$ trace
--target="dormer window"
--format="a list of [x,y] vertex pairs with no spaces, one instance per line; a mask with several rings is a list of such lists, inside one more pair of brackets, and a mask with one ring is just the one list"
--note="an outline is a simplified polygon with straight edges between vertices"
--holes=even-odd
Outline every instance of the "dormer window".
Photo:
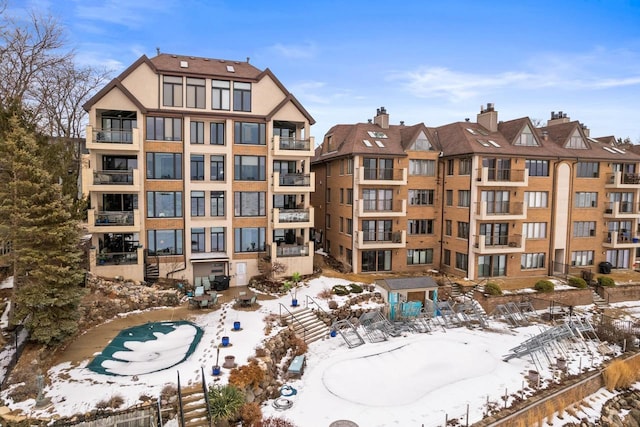
[[522,131],[520,135],[519,139],[516,140],[515,145],[524,146],[537,146],[538,144],[533,134],[533,133],[528,125],[526,125],[524,129]]

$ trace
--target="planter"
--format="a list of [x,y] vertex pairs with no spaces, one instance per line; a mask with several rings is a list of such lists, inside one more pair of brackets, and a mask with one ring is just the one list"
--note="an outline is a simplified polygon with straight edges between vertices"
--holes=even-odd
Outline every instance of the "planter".
[[233,325],[233,330],[235,331],[239,331],[241,328],[241,322],[239,321],[235,321]]
[[219,376],[221,372],[221,367],[217,365],[212,367],[212,375],[215,376]]
[[230,342],[229,337],[227,336],[223,336],[221,342],[223,347],[225,347],[229,346]]
[[223,364],[223,368],[230,369],[234,368],[235,366],[235,356],[231,355],[227,355],[226,357],[225,355],[225,360]]
[[298,305],[298,300],[296,299],[292,299],[292,300],[291,306],[293,307],[297,307]]
[[332,337],[336,337],[337,333],[337,331],[335,330],[331,330],[330,332],[330,336]]

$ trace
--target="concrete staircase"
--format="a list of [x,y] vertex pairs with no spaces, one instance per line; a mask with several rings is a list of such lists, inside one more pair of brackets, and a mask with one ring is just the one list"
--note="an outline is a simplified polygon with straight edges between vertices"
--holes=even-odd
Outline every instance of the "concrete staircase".
[[293,330],[297,337],[304,340],[307,344],[321,339],[329,334],[329,327],[317,317],[315,313],[310,308],[303,308],[283,316],[284,319]]
[[180,389],[181,400],[182,404],[182,410],[184,421],[184,427],[209,427],[210,425],[208,418],[207,404],[205,398],[203,389],[201,384],[185,387]]
[[603,298],[596,292],[595,288],[592,288],[593,300],[594,303],[599,310],[603,310],[603,309],[608,307],[608,305],[607,301]]

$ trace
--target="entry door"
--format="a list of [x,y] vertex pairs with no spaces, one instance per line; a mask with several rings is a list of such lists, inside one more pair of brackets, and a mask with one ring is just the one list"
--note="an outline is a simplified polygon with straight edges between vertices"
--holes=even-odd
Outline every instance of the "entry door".
[[238,262],[240,263],[236,263],[236,285],[239,286],[244,286],[247,284],[246,281],[246,263],[244,262]]
[[611,263],[614,268],[621,268],[625,269],[629,268],[630,256],[630,252],[627,248],[623,250],[608,250],[606,255],[607,261]]

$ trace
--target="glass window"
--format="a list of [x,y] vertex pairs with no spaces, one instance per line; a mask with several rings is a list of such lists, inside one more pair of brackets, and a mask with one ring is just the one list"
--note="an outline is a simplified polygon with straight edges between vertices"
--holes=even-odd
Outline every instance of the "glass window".
[[224,170],[224,163],[225,157],[221,155],[211,155],[210,160],[210,181],[225,181]]
[[194,108],[205,109],[205,79],[195,78],[187,78],[186,92],[187,98],[187,108]]
[[234,82],[234,94],[233,92],[234,100],[234,110],[238,111],[251,112],[251,83],[239,82]]
[[451,236],[452,234],[452,220],[445,220],[445,235],[447,236]]
[[462,270],[466,272],[468,268],[468,255],[469,254],[456,252],[456,268]]
[[572,252],[572,266],[586,266],[594,264],[594,251],[590,251],[576,251]]
[[472,163],[471,158],[465,158],[459,160],[459,175],[470,175],[471,171],[471,167]]
[[423,219],[413,220],[407,220],[407,230],[408,234],[412,235],[425,234],[433,234],[433,220],[427,219]]
[[433,249],[407,249],[407,265],[433,264]]
[[211,217],[225,217],[225,192],[221,191],[211,191]]
[[235,252],[254,252],[263,251],[265,246],[265,228],[259,227],[254,227],[250,228],[234,228],[234,248]]
[[446,200],[446,205],[449,206],[453,206],[453,190],[446,190],[445,196]]
[[190,124],[190,144],[204,144],[204,122],[191,121]]
[[225,233],[225,227],[211,227],[211,252],[226,252],[226,247],[225,240],[226,242]]
[[516,140],[514,145],[529,146],[536,146],[538,145],[532,132],[528,125],[523,129],[523,130],[520,135],[519,139]]
[[576,192],[575,195],[575,207],[582,208],[590,208],[597,207],[597,198],[598,192]]
[[577,177],[592,178],[597,178],[599,175],[599,162],[581,162],[583,161],[577,163],[576,169],[577,171]]
[[198,216],[205,216],[205,191],[191,191],[191,216],[197,217]]
[[453,175],[454,173],[454,160],[452,159],[448,159],[447,162],[447,175]]
[[346,191],[346,204],[348,205],[352,205],[353,203],[353,189],[349,188]]
[[205,252],[205,228],[191,228],[191,252],[196,253]]
[[529,176],[549,176],[549,160],[534,160],[526,159],[525,162],[525,167],[527,168]]
[[173,141],[182,141],[182,119],[177,118],[151,117],[147,117],[146,122],[146,140]]
[[199,155],[193,154],[190,156],[191,178],[192,181],[204,181],[204,155]]
[[444,249],[443,254],[443,264],[449,266],[451,265],[451,251],[448,249]]
[[154,192],[150,191],[147,194],[147,217],[150,218],[175,217],[182,217],[182,192],[174,192],[158,191]]
[[331,227],[331,216],[330,214],[326,214],[325,217],[325,224],[326,228],[330,229]]
[[163,106],[182,107],[182,77],[170,76],[163,76]]
[[421,205],[426,206],[430,206],[434,204],[434,190],[430,189],[414,189],[409,191],[409,204],[413,206],[417,206]]
[[347,161],[347,167],[346,174],[349,175],[353,174],[353,158],[348,158]]
[[426,160],[422,159],[420,160],[409,160],[409,175],[416,176],[435,176],[435,160]]
[[213,122],[210,125],[210,145],[225,145],[225,123]]
[[546,230],[547,232],[547,223],[543,222],[536,222],[532,223],[523,223],[523,237],[530,239],[543,239],[547,237]]
[[266,178],[266,158],[263,156],[248,156],[236,155],[234,158],[234,180],[253,180],[264,181]]
[[183,235],[182,230],[175,230],[148,230],[147,235],[147,239],[148,251],[150,255],[183,255]]
[[234,143],[237,144],[266,145],[265,130],[265,123],[238,122],[234,122]]
[[487,277],[506,276],[506,255],[488,255],[486,256],[478,256],[478,277]]
[[521,270],[530,269],[540,269],[545,267],[545,253],[525,253],[521,255]]
[[346,218],[346,234],[351,235],[352,235],[353,231],[353,222],[352,218]]
[[251,216],[266,216],[266,192],[234,192],[234,214],[236,217]]
[[369,251],[361,251],[361,267],[363,272],[378,271],[391,271],[391,265],[392,258],[390,250],[373,250]]
[[573,223],[573,237],[590,237],[595,236],[596,225],[595,221],[577,221]]
[[178,153],[152,153],[147,153],[146,171],[147,179],[182,179],[182,154]]
[[470,202],[471,192],[470,190],[459,190],[458,193],[458,206],[461,207],[468,207],[470,206]]
[[458,228],[457,233],[457,237],[460,238],[468,239],[469,235],[469,223],[467,222],[457,222]]
[[534,191],[532,192],[525,192],[524,197],[525,202],[528,208],[544,208],[548,207],[548,192],[538,191]]
[[230,110],[230,81],[213,80],[211,81],[212,87],[212,109],[217,110]]

